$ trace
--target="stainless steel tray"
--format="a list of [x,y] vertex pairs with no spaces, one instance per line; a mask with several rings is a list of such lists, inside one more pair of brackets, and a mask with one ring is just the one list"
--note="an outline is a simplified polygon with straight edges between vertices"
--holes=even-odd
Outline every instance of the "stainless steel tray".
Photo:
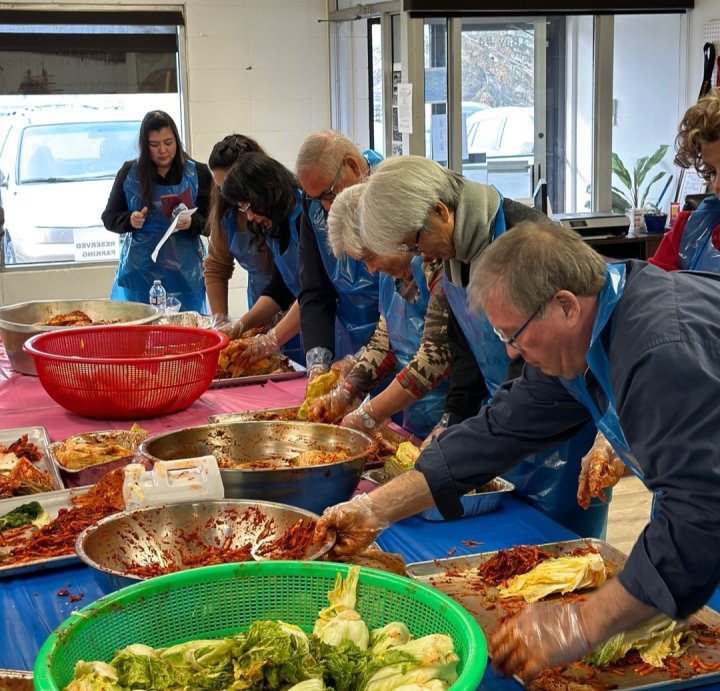
[[33,691],[34,687],[33,676],[33,672],[7,669],[0,669],[0,691]]
[[[506,611],[502,599],[498,598],[496,589],[486,585],[476,572],[478,566],[496,555],[497,551],[466,555],[408,564],[407,568],[408,576],[436,588],[454,599],[467,609],[480,625],[487,636],[495,630],[503,618],[517,609],[517,604]],[[697,674],[687,678],[673,678],[667,670],[658,670],[644,676],[635,672],[632,665],[622,666],[623,675],[600,670],[595,671],[593,682],[605,682],[608,688],[625,689],[645,689],[668,685],[681,688],[720,682],[720,671]],[[548,543],[537,546],[554,556],[567,555],[575,549],[590,546],[597,550],[604,559],[609,578],[621,570],[627,556],[602,540],[588,538]],[[582,682],[582,667],[569,666],[570,672],[553,679],[553,690],[560,691]],[[720,663],[720,638],[716,646],[694,646],[688,650],[688,655],[697,655],[704,663]],[[693,623],[703,623],[713,628],[720,628],[720,614],[705,606],[688,620]],[[546,599],[560,601],[578,595],[552,596]],[[691,669],[683,662],[684,671],[691,674]],[[526,688],[533,689],[537,688],[532,682]],[[566,677],[567,688],[561,684]]]
[[72,435],[64,440],[50,444],[49,449],[51,460],[61,477],[67,478],[65,484],[72,487],[96,484],[104,475],[113,470],[125,466],[135,460],[135,453],[122,458],[93,464],[79,469],[67,468],[57,460],[56,451],[62,447],[62,443],[72,439],[83,440],[101,440],[106,437],[112,437],[124,446],[129,447],[134,446],[135,452],[139,450],[139,442],[134,445],[132,440],[138,436],[127,430],[103,430]]
[[[48,514],[51,520],[55,519],[61,509],[69,509],[73,507],[71,497],[86,493],[88,488],[67,489],[38,495],[29,495],[5,500],[0,507],[0,516],[29,501],[38,501]],[[78,556],[74,553],[67,555],[44,558],[13,565],[4,565],[0,560],[0,578],[14,576],[21,574],[45,569],[63,567],[69,564],[80,562]]]
[[292,371],[275,374],[258,375],[219,379],[213,379],[209,388],[222,388],[263,383],[269,381],[282,381],[304,377],[306,374],[306,368],[293,360],[289,360],[289,365],[293,368]]
[[[49,447],[49,440],[45,427],[24,427],[22,428],[6,429],[0,430],[0,445],[7,446],[26,434],[28,435],[28,441],[36,445],[43,455],[40,460],[33,463],[38,469],[48,473],[53,490],[62,490],[64,486],[58,470],[52,459]],[[8,502],[13,502],[15,497],[0,499],[0,512],[5,513],[4,507],[9,506]],[[19,498],[29,501],[46,495],[49,493],[41,493],[33,495],[28,495]]]

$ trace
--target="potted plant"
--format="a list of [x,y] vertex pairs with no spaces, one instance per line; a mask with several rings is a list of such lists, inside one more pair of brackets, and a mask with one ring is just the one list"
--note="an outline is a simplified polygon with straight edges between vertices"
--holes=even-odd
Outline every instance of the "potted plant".
[[637,231],[642,229],[643,223],[643,210],[646,204],[649,193],[653,185],[670,175],[665,171],[656,172],[651,178],[647,180],[653,170],[664,158],[669,147],[668,145],[660,145],[652,155],[638,158],[630,173],[616,152],[612,152],[612,171],[624,188],[612,186],[612,207],[613,211],[630,214],[631,230]]

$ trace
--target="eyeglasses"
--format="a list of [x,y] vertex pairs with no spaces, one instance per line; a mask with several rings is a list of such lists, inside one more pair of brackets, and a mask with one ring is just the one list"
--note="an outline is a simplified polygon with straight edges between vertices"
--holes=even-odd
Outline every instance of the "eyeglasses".
[[345,157],[341,161],[336,173],[329,188],[325,191],[318,195],[313,196],[311,195],[305,195],[308,202],[316,201],[327,201],[332,202],[337,197],[337,193],[334,191],[336,186],[339,181],[345,162]]
[[423,252],[419,247],[419,241],[422,229],[416,231],[414,247],[411,247],[405,243],[401,243],[396,246],[396,251],[405,253],[420,254]]
[[251,206],[250,202],[244,202],[238,204],[237,207],[241,213],[246,214],[250,211],[251,211],[250,206]]
[[517,343],[517,340],[523,332],[547,303],[547,301],[540,304],[533,312],[510,337],[506,337],[500,330],[493,326],[493,330],[496,336],[500,339],[502,343],[519,351],[522,351],[522,346]]

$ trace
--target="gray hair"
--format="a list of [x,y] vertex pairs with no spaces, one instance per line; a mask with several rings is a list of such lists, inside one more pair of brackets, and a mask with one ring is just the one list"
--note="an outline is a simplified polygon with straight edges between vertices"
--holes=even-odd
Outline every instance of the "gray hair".
[[323,171],[328,174],[333,174],[343,157],[352,154],[359,158],[362,157],[362,153],[356,144],[343,134],[333,130],[322,130],[309,134],[303,142],[298,153],[296,161],[296,175],[301,176],[311,169]]
[[452,211],[457,208],[464,182],[460,176],[435,162],[420,156],[401,156],[389,158],[379,164],[368,180],[368,187],[363,197],[361,207],[361,239],[368,249],[380,255],[396,251],[396,247],[409,232],[427,228],[428,214],[438,202],[444,202]]
[[500,294],[518,313],[529,315],[541,305],[545,306],[540,315],[544,315],[546,303],[560,290],[567,290],[579,297],[595,296],[603,289],[606,279],[606,265],[601,256],[576,233],[549,221],[543,222],[524,221],[495,240],[472,265],[467,295],[469,306],[475,311],[479,311],[490,295]]
[[327,217],[328,242],[335,257],[339,257],[344,254],[349,254],[356,258],[362,257],[366,252],[366,248],[360,239],[360,202],[368,183],[358,183],[343,190],[334,200]]

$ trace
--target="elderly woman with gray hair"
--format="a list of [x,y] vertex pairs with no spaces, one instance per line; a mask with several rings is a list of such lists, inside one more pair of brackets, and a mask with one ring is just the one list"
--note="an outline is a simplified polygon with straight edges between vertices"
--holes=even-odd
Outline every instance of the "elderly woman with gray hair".
[[[496,334],[484,314],[471,312],[466,299],[466,287],[469,282],[470,268],[497,237],[523,220],[548,220],[544,215],[520,203],[504,198],[495,188],[468,180],[428,159],[416,156],[392,157],[379,164],[369,181],[361,205],[361,241],[372,252],[380,254],[407,249],[444,262],[444,288],[451,310],[448,329],[452,357],[451,385],[442,427],[460,422],[477,414],[488,393],[491,398],[507,378],[510,362],[522,355],[521,335],[525,325],[507,338]],[[504,475],[531,504],[581,536],[603,537],[607,521],[607,505],[595,499],[588,510],[584,510],[574,501],[581,460],[593,441],[595,430],[591,422],[568,442],[529,457]]]
[[[379,272],[379,321],[369,342],[356,356],[344,359],[353,366],[337,387],[313,403],[308,419],[332,422],[342,419],[343,425],[370,432],[396,412],[403,411],[403,427],[423,438],[430,432],[443,413],[448,386],[447,378],[450,366],[450,353],[447,338],[447,324],[449,309],[442,286],[442,262],[438,260],[424,262],[419,253],[408,249],[394,251],[379,255],[367,250],[360,238],[359,202],[366,187],[365,182],[346,188],[334,201],[328,217],[328,238],[332,252],[337,258],[346,255],[363,262],[372,273]],[[391,375],[395,378],[382,391],[357,403]]]

